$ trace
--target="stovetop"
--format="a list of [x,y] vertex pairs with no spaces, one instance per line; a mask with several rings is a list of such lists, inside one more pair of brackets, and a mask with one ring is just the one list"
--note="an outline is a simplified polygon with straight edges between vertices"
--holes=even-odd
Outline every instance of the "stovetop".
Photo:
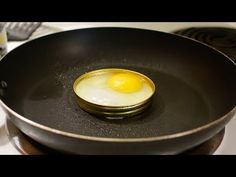
[[235,61],[236,61],[236,29],[231,28],[217,27],[190,27],[192,28],[187,28],[180,30],[174,31],[175,34],[177,34],[191,38],[197,40],[213,47],[226,54],[232,59]]
[[[219,50],[227,55],[236,62],[236,23],[184,23],[179,23],[43,23],[42,27],[37,30],[30,39],[36,38],[43,35],[65,30],[91,27],[110,26],[128,27],[141,28],[161,31],[174,33],[198,40]],[[236,154],[236,144],[235,140],[236,128],[236,118],[234,117],[222,132],[221,132],[207,142],[199,146],[188,153],[189,154],[199,154],[200,151],[204,154]],[[24,147],[26,151],[28,147],[32,145],[32,141],[28,139],[19,131],[13,126],[9,130],[9,122],[7,125],[6,122],[5,115],[0,108],[0,154],[30,154],[30,152],[22,152],[19,147]],[[8,51],[9,51],[22,44],[27,41],[21,42],[12,42],[8,43]],[[33,142],[33,148],[38,151],[33,151],[33,154],[42,150],[40,144],[39,146]],[[7,136],[7,130],[9,136]],[[13,134],[17,132],[19,134]]]

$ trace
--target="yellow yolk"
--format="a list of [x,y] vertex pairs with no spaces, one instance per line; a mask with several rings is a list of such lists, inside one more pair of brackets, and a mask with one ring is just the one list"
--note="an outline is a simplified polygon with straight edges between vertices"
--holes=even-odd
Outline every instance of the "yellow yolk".
[[141,89],[142,85],[142,79],[138,76],[134,74],[126,73],[119,73],[121,74],[116,74],[112,76],[108,79],[108,86],[116,91],[124,93],[130,93],[135,92]]

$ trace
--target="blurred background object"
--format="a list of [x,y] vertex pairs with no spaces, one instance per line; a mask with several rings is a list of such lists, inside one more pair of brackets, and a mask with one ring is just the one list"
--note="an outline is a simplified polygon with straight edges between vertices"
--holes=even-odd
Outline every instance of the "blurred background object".
[[35,30],[39,28],[41,24],[40,22],[7,22],[3,23],[7,32],[7,36],[9,41],[20,41],[29,39],[29,38]]
[[5,27],[3,23],[0,23],[0,60],[7,52],[7,37]]
[[0,22],[1,26],[4,26],[5,30],[6,30],[7,34],[8,41],[23,41],[28,40],[33,38],[31,37],[39,37],[39,36],[55,32],[62,31],[58,28],[52,27],[45,25],[42,24],[42,22]]

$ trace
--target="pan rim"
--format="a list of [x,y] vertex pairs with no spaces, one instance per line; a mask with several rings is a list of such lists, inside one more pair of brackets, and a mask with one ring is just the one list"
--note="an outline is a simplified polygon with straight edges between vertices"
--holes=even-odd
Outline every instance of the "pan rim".
[[[153,137],[137,138],[115,138],[99,137],[83,135],[78,134],[64,131],[49,127],[33,121],[19,114],[10,108],[0,99],[0,106],[1,106],[6,110],[13,115],[18,119],[19,119],[26,123],[36,127],[42,130],[59,135],[67,137],[80,139],[89,141],[88,140],[104,142],[115,142],[124,143],[131,142],[129,143],[136,142],[144,142],[159,141],[182,137],[187,136],[193,134],[197,132],[200,132],[210,127],[212,127],[218,124],[227,120],[227,119],[231,114],[234,115],[236,114],[236,106],[235,106],[229,111],[222,116],[204,125],[188,130],[172,134]],[[162,34],[174,36],[180,38],[187,39],[211,49],[227,58],[228,62],[232,63],[236,67],[236,63],[228,56],[222,52],[215,48],[211,46],[197,40],[184,36],[177,34],[150,29],[139,28],[133,27],[121,27],[108,26],[104,27],[92,27],[76,29],[64,31],[53,33],[48,35],[33,39],[25,43],[29,43],[40,38],[46,38],[56,34],[58,34],[66,32],[70,32],[79,30],[94,29],[122,29],[139,30],[155,32],[162,33]],[[1,59],[2,60],[7,57],[8,53]],[[16,48],[23,46],[21,45]],[[233,116],[229,119],[233,118]]]
[[[28,41],[27,41],[20,45],[16,47],[13,51],[18,48],[28,44],[36,40],[41,39],[47,38],[52,36],[55,35],[59,35],[63,33],[71,32],[80,30],[97,29],[119,29],[134,30],[145,31],[161,33],[165,35],[174,36],[178,38],[181,38],[189,40],[204,46],[208,48],[210,48],[216,52],[220,53],[222,55],[227,58],[227,60],[233,64],[235,66],[236,66],[236,62],[224,53],[219,50],[216,48],[207,44],[192,38],[185,36],[179,35],[181,34],[177,34],[170,32],[158,31],[158,30],[142,28],[132,27],[111,26],[102,26],[100,27],[90,27],[75,29],[63,31],[61,31],[53,33],[47,35],[32,39]],[[7,57],[12,52],[8,52],[7,54],[3,56],[0,60],[1,61]]]
[[[137,138],[117,138],[99,137],[84,135],[68,132],[49,127],[33,121],[17,113],[10,108],[1,100],[0,101],[0,105],[9,112],[17,118],[21,119],[24,122],[42,130],[59,135],[67,137],[85,140],[105,142],[115,142],[124,143],[131,142],[129,143],[136,142],[147,142],[158,141],[167,140],[175,138],[178,138],[186,136],[193,134],[197,132],[203,131],[208,128],[216,125],[220,123],[220,122],[224,122],[231,114],[235,116],[236,110],[236,106],[228,112],[219,118],[204,125],[188,130],[172,134],[153,137]],[[230,119],[234,117],[232,115],[232,117]],[[16,126],[19,128],[17,125]]]

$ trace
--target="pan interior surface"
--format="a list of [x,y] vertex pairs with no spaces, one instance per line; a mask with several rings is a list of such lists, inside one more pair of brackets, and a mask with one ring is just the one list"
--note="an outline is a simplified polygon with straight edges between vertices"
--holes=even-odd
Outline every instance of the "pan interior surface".
[[[134,29],[110,28],[99,28],[95,29],[78,30],[55,34],[32,41],[22,46],[8,54],[2,63],[0,73],[7,72],[7,68],[11,68],[12,73],[2,79],[8,83],[7,93],[3,98],[4,103],[18,113],[33,121],[51,128],[76,134],[96,137],[119,138],[134,138],[153,137],[177,133],[193,129],[207,124],[222,116],[234,107],[236,98],[234,91],[236,87],[231,76],[235,76],[235,68],[229,60],[225,62],[226,58],[215,51],[192,41],[172,35],[150,31]],[[122,68],[137,71],[147,76],[158,85],[158,91],[154,95],[151,107],[142,114],[126,120],[108,120],[90,114],[82,110],[76,103],[76,97],[73,92],[73,82],[78,76],[90,71],[105,68]],[[226,72],[218,72],[223,64]]]

